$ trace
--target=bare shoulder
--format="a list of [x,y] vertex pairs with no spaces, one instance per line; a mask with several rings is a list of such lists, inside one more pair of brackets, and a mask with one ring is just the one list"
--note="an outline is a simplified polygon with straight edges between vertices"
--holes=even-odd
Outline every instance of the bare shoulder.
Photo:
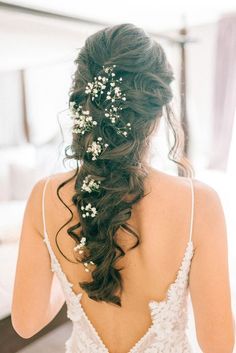
[[[210,185],[202,181],[195,178],[191,178],[193,187],[194,197],[194,214],[193,237],[196,244],[202,241],[206,242],[210,237],[214,237],[213,232],[210,232],[211,229],[219,227],[225,227],[225,221],[224,212],[220,196],[216,190]],[[169,198],[170,202],[176,207],[180,207],[181,204],[188,204],[191,189],[190,178],[171,175],[155,169],[151,167],[150,174],[154,191],[159,192],[158,190],[162,190],[162,194],[165,199]],[[204,233],[212,233],[205,237],[204,238]],[[225,233],[224,232],[220,234],[223,237]]]
[[59,184],[67,181],[74,180],[74,178],[76,174],[76,170],[68,170],[70,171],[65,171],[56,173],[49,176],[49,177],[52,182],[52,184]]
[[217,191],[210,185],[199,180],[193,178],[194,196],[194,219],[195,225],[193,231],[195,235],[195,240],[196,246],[205,243],[211,244],[216,241],[222,242],[222,244],[226,242],[227,235],[226,228],[226,223],[224,211],[221,198]]
[[68,194],[68,189],[72,189],[74,186],[74,182],[72,181],[75,181],[76,170],[69,170],[71,171],[59,172],[46,177],[50,179],[49,188],[52,195],[56,195],[58,187],[59,189],[60,187],[60,194]]
[[[154,168],[149,167],[151,177],[155,182],[157,181],[163,184],[168,184],[169,187],[173,187],[177,189],[180,188],[184,188],[189,187],[190,183],[190,178],[186,177],[181,177],[176,175],[172,175],[156,169]],[[213,194],[216,196],[218,195],[216,191],[213,187],[206,183],[195,178],[191,178],[195,190],[199,193],[199,192],[204,195],[205,194],[209,194],[207,193]]]

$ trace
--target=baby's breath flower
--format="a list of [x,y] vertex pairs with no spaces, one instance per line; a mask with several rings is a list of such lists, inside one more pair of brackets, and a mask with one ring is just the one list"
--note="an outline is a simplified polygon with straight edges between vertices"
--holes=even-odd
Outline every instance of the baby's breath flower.
[[97,191],[97,189],[98,189],[101,182],[102,181],[96,181],[90,177],[92,176],[90,175],[89,175],[85,177],[83,181],[83,184],[81,189],[84,191],[86,191],[90,193],[93,191]]
[[81,206],[81,210],[86,212],[84,213],[82,213],[82,217],[85,218],[91,216],[91,217],[95,217],[95,216],[97,213],[96,207],[92,207],[91,203],[89,203],[85,206]]
[[93,141],[91,145],[89,145],[87,151],[85,152],[92,153],[92,160],[96,160],[99,155],[103,152],[104,148],[108,147],[109,146],[106,142],[105,144],[100,141],[102,141],[102,137],[98,137],[97,140],[98,141]]
[[94,265],[96,264],[92,261],[88,262],[90,263],[85,262],[83,263],[85,267],[85,271],[88,272],[90,272],[89,265],[95,266]]
[[83,249],[82,251],[81,248],[85,247],[86,241],[86,237],[82,237],[79,244],[74,247],[75,252],[76,251],[79,249],[80,249],[79,252],[80,254],[83,253]]
[[[120,86],[122,83],[123,79],[122,77],[116,78],[116,75],[113,69],[117,66],[115,64],[113,65],[103,66],[103,71],[105,75],[99,74],[98,76],[94,76],[93,82],[88,82],[85,91],[86,94],[90,94],[93,102],[95,100],[99,106],[101,102],[101,97],[105,92],[106,88],[106,94],[104,102],[108,102],[109,107],[105,108],[105,117],[110,119],[112,124],[116,130],[117,134],[122,135],[127,137],[128,133],[128,130],[132,129],[127,127],[130,125],[121,128],[120,126],[119,129],[116,125],[120,117],[119,112],[122,108],[121,103],[126,101],[126,95],[123,91]],[[94,151],[93,159],[94,161],[101,152],[101,150],[94,143],[90,148],[90,153],[93,150],[97,150],[97,152]]]
[[[79,250],[79,254],[85,253],[84,252],[85,247],[86,249],[86,237],[82,237],[79,243],[80,244],[78,244],[74,247],[74,251],[75,251]],[[83,265],[84,265],[84,269],[86,272],[90,272],[90,271],[89,267],[92,266],[92,268],[95,264],[92,260],[91,261],[90,260],[88,264],[88,262],[84,262]]]
[[93,120],[92,116],[88,115],[90,114],[89,110],[83,110],[83,108],[80,104],[77,109],[76,107],[76,103],[74,102],[70,102],[70,106],[71,118],[73,119],[74,125],[72,131],[72,132],[80,134],[82,134],[82,135],[87,131],[91,130],[94,125],[97,125],[97,121]]

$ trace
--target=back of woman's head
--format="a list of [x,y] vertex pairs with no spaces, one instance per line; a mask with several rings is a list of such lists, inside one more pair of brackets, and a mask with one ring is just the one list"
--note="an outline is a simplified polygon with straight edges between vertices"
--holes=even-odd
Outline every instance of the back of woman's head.
[[[139,245],[139,235],[126,223],[131,216],[132,206],[144,196],[144,180],[148,174],[145,164],[145,160],[149,145],[149,139],[158,124],[165,108],[167,109],[173,95],[170,85],[174,77],[172,69],[161,46],[149,36],[140,28],[128,23],[105,28],[87,38],[75,61],[77,66],[74,74],[69,101],[76,118],[76,110],[84,113],[88,113],[96,123],[82,133],[73,131],[72,143],[66,149],[66,158],[77,160],[77,168],[75,177],[75,193],[72,200],[79,213],[79,223],[67,230],[68,234],[74,239],[77,245],[76,252],[78,261],[83,262],[86,271],[91,271],[91,281],[85,282],[80,282],[80,286],[85,290],[90,298],[96,300],[110,302],[121,305],[120,298],[117,294],[122,288],[122,278],[120,274],[120,268],[115,267],[117,259],[125,253],[114,237],[120,226],[130,233],[136,240],[135,244],[130,250]],[[104,67],[113,67],[114,77],[120,78],[120,92],[126,97],[122,102],[122,108],[119,112],[119,121],[116,125],[105,114],[110,106],[111,102],[101,98],[99,105],[89,90],[92,86],[93,79],[105,77]],[[128,133],[117,133],[117,131],[124,132],[124,126],[129,126]],[[108,90],[103,85],[104,97]],[[70,156],[67,152],[69,148],[72,152]],[[91,154],[96,157],[91,159]],[[78,171],[78,162],[80,166]]]

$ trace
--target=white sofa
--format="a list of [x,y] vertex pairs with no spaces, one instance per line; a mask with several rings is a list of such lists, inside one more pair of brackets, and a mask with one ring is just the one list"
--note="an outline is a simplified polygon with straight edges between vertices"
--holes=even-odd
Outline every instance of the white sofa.
[[0,203],[0,212],[1,216],[0,225],[0,289],[0,319],[1,319],[10,315],[10,311],[11,305],[14,280],[20,235],[22,222],[26,201],[8,201]]
[[0,319],[10,315],[10,309],[18,250],[19,240],[26,202],[34,184],[42,177],[64,170],[59,164],[61,164],[58,154],[58,149],[57,141],[40,147],[36,147],[30,144],[23,144],[18,146],[5,148],[0,148],[0,241]]

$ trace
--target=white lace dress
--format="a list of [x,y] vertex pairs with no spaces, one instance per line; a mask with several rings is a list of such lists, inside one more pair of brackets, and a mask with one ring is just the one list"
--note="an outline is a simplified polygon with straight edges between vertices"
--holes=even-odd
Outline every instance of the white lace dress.
[[[192,209],[190,235],[180,267],[177,273],[175,281],[169,285],[165,300],[159,302],[152,300],[148,302],[152,320],[152,324],[143,336],[127,353],[193,353],[186,331],[188,327],[188,277],[193,255],[193,244],[191,238],[192,233],[193,211],[193,188],[192,181],[190,178],[192,190]],[[71,335],[65,343],[65,353],[110,353],[87,316],[80,302],[83,293],[75,294],[72,288],[73,284],[69,282],[60,265],[51,247],[45,225],[44,204],[44,198],[45,188],[44,186],[43,197],[43,213],[44,235],[44,241],[48,249],[51,259],[51,270],[56,272],[64,292],[67,306],[67,316],[73,322],[73,327]],[[49,180],[47,179],[45,186]]]

